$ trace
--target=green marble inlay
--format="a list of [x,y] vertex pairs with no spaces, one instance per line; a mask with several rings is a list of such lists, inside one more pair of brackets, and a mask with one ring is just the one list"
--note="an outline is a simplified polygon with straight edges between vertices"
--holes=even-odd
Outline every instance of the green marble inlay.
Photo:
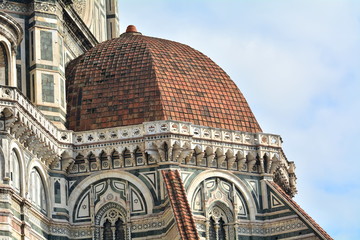
[[49,65],[41,64],[36,64],[32,65],[29,69],[29,71],[32,71],[33,69],[37,69],[39,68],[48,70],[52,70],[57,71],[63,76],[65,75],[63,71],[60,69],[59,68],[59,67]]
[[16,60],[21,60],[21,45],[18,45],[16,52]]
[[57,24],[51,23],[40,21],[35,21],[30,24],[31,26],[40,27],[44,27],[51,28],[55,30],[57,29]]
[[61,97],[61,106],[64,107],[65,107],[65,83],[63,79],[60,79],[60,83]]
[[61,122],[61,123],[65,124],[65,121],[60,118],[61,117],[53,116],[45,115],[48,120],[53,121]]
[[54,208],[55,213],[56,212],[60,212],[69,214],[69,211],[67,209],[63,208]]
[[59,49],[60,61],[60,65],[63,66],[64,66],[64,62],[63,51],[63,41],[60,35],[59,38]]
[[0,236],[11,236],[11,233],[7,231],[0,230]]
[[41,73],[42,79],[42,101],[45,102],[54,103],[54,76],[50,74]]
[[53,61],[53,57],[52,38],[52,32],[46,31],[40,31],[40,35],[41,53],[41,59],[44,60]]
[[39,12],[33,12],[30,16],[29,18],[34,18],[35,16],[40,17],[53,19],[57,19],[57,18],[56,14],[47,13]]
[[41,110],[53,112],[55,112],[59,113],[65,117],[66,115],[66,113],[60,109],[59,108],[44,106],[40,106],[39,104],[38,108]]
[[17,86],[21,92],[22,90],[22,76],[21,65],[17,64],[16,66],[17,76]]

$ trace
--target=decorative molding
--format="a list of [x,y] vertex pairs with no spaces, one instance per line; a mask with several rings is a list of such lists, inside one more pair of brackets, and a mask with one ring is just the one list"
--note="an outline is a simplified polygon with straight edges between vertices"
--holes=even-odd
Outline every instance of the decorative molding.
[[17,3],[6,1],[2,1],[0,4],[0,9],[4,10],[5,11],[20,13],[28,14],[30,13],[30,9],[27,4],[23,4]]
[[[0,34],[6,37],[11,44],[12,49],[15,53],[17,48],[17,47],[21,42],[23,38],[23,30],[20,24],[12,17],[8,14],[2,11],[0,11]],[[1,10],[1,5],[0,8]]]
[[[181,165],[223,169],[254,174],[262,173],[266,170],[270,176],[278,174],[280,183],[290,195],[296,192],[296,178],[293,164],[287,160],[281,149],[281,138],[277,135],[262,133],[251,133],[204,127],[185,122],[173,121],[164,121],[146,122],[140,125],[136,125],[79,132],[75,132],[68,130],[60,130],[54,125],[15,88],[11,87],[1,87],[0,92],[0,111],[6,115],[6,127],[8,131],[35,155],[47,165],[56,166],[56,162],[62,159],[62,170],[75,174],[83,174],[92,171],[98,171],[100,167],[91,168],[86,161],[79,165],[74,162],[75,157],[80,154],[86,159],[89,154],[93,153],[99,156],[101,152],[105,152],[111,162],[111,153],[116,150],[120,156],[119,161],[126,164],[113,164],[114,168],[156,165],[166,161]],[[140,163],[134,159],[134,152],[137,148],[141,150],[143,159]],[[266,154],[271,160],[271,167],[264,167],[265,161],[258,163],[257,158],[263,159]],[[131,154],[131,159],[122,159],[122,153],[127,148]]]
[[271,192],[270,193],[270,198],[271,208],[275,208],[284,206],[283,202],[278,198]]
[[308,228],[300,219],[296,218],[292,219],[290,219],[279,221],[275,221],[270,223],[256,224],[252,224],[241,222],[238,223],[238,226],[237,231],[239,235],[256,236],[270,236],[282,234],[308,229]]

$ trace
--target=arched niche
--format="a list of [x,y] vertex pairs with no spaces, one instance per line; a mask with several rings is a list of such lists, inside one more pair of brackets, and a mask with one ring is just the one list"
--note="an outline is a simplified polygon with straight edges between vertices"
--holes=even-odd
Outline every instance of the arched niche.
[[[97,186],[98,183],[104,182],[108,180],[113,181],[113,179],[118,179],[118,181],[127,182],[128,184],[125,190],[130,192],[130,196],[132,199],[137,198],[141,198],[141,196],[136,196],[140,194],[144,196],[144,209],[146,209],[146,214],[152,214],[153,209],[154,205],[154,200],[152,195],[150,191],[144,182],[134,175],[125,171],[113,170],[111,171],[103,172],[99,172],[95,173],[81,181],[72,191],[69,197],[69,210],[72,223],[76,218],[76,214],[78,214],[79,210],[82,206],[82,202],[86,203],[87,199],[86,198],[90,198],[90,191],[89,187],[92,186],[99,188],[94,191],[104,196],[103,194],[109,187],[102,189],[102,186]],[[102,207],[101,202],[95,206],[95,211]],[[82,216],[86,217],[90,213],[83,211]],[[134,185],[134,195],[132,195],[131,189]],[[114,201],[114,198],[110,198],[109,202]],[[136,211],[141,209],[141,207],[135,209]],[[118,199],[120,202],[125,200]],[[121,188],[120,184],[117,188]],[[112,182],[109,184],[113,184]]]
[[193,179],[190,183],[186,190],[188,198],[190,204],[194,198],[194,196],[197,192],[198,187],[207,179],[212,178],[220,178],[225,179],[229,182],[233,184],[238,191],[241,192],[243,198],[247,207],[248,212],[250,220],[255,220],[256,208],[256,204],[254,199],[252,196],[250,191],[244,182],[239,178],[233,174],[226,171],[216,170],[209,170],[202,172]]

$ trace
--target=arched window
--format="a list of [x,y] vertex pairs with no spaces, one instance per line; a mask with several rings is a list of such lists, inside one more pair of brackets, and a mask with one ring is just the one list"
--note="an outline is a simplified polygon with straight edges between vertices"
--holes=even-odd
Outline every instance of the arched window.
[[0,43],[0,85],[9,85],[8,72],[8,57],[6,49],[4,45],[5,44]]
[[213,218],[214,217],[210,217],[209,224],[209,240],[217,240],[216,233],[215,222]]
[[20,174],[19,159],[17,153],[13,150],[12,150],[10,158],[10,183],[13,188],[17,191],[19,192],[20,190]]
[[36,207],[41,211],[45,213],[47,212],[45,190],[43,182],[38,171],[34,168],[31,172],[30,177],[30,186],[29,190],[30,198],[31,201],[34,205]]
[[110,209],[103,215],[100,226],[101,226],[102,230],[101,239],[99,235],[99,237],[94,237],[97,239],[108,240],[125,240],[126,238],[126,225],[123,220],[123,214],[125,213],[119,213],[121,212],[117,209],[112,208],[114,209]]
[[115,240],[124,240],[125,238],[125,229],[124,229],[125,227],[123,222],[120,218],[116,221],[115,226]]
[[107,219],[104,224],[103,240],[113,240],[113,235],[111,227],[111,224],[109,220]]
[[225,240],[226,239],[235,239],[236,233],[236,228],[235,224],[242,219],[250,219],[247,205],[242,193],[236,186],[235,183],[221,177],[209,177],[197,183],[197,188],[189,187],[190,191],[194,193],[190,197],[192,211],[195,213],[206,217],[206,226],[198,224],[197,227],[198,232],[202,235],[206,235],[207,239]]
[[114,226],[112,230],[112,225],[108,218],[104,223],[103,228],[103,240],[114,240],[113,235],[114,235],[113,230],[114,228],[115,232],[115,240],[124,240],[125,238],[125,234],[123,221],[119,218],[115,223],[115,228]]
[[227,238],[226,239],[227,234],[226,223],[228,223],[228,217],[230,217],[225,212],[220,206],[222,203],[217,203],[220,204],[220,205],[216,205],[210,209],[209,213],[210,217],[209,222],[209,239],[220,240],[226,240]]
[[224,228],[225,223],[221,217],[219,221],[219,222],[218,239],[219,240],[226,240],[226,235],[225,226]]
[[61,185],[59,181],[56,181],[54,184],[54,189],[55,203],[59,203],[60,205],[61,201]]

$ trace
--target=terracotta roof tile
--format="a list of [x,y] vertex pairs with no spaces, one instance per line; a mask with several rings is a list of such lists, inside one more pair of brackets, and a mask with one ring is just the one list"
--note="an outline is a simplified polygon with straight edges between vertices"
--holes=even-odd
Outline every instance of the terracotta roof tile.
[[166,171],[163,170],[162,172],[165,184],[173,211],[179,232],[182,240],[195,240],[199,239],[196,228],[195,223],[193,219],[192,214],[189,203],[188,203],[185,189],[182,182],[179,172],[177,170],[173,171],[172,170]]
[[289,203],[290,203],[291,207],[296,211],[310,223],[313,227],[323,238],[324,239],[329,240],[333,240],[333,239],[324,229],[320,227],[320,225],[316,223],[316,221],[311,218],[292,198],[284,192],[284,190],[274,182],[272,181],[266,181],[269,186],[278,193]]
[[251,132],[261,132],[261,129],[244,97],[235,84],[225,72],[208,57],[196,50],[186,45],[167,40],[139,35],[138,33],[126,33],[117,38],[101,43],[78,58],[69,63],[66,70],[68,111],[68,128],[77,131],[140,124],[145,121],[170,120],[187,121],[197,125]]

